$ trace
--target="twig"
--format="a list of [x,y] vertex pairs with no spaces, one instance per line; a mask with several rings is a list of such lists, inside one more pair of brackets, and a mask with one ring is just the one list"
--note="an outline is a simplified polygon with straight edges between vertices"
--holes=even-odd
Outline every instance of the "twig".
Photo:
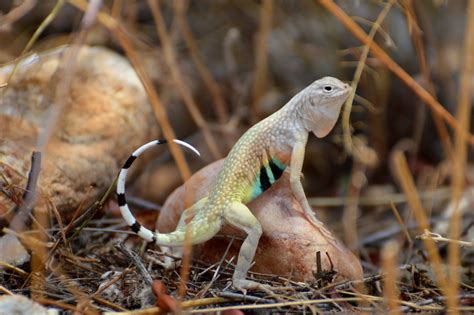
[[64,303],[59,301],[53,300],[46,298],[40,297],[42,298],[36,298],[35,301],[41,304],[48,305],[49,305],[71,311],[75,313],[82,313],[76,306]]
[[[191,173],[180,147],[171,140],[176,138],[175,134],[170,124],[164,107],[148,75],[143,66],[122,26],[111,16],[101,11],[99,12],[97,17],[99,22],[101,23],[114,34],[115,34],[141,81],[146,91],[154,111],[156,117],[163,131],[164,136],[169,144],[171,153],[177,164],[183,180],[187,180],[190,176]],[[73,5],[81,10],[85,11],[87,7],[87,2],[84,0],[67,0]]]
[[357,232],[358,200],[363,186],[367,184],[365,180],[367,169],[375,167],[378,162],[377,156],[374,150],[367,145],[365,140],[360,136],[354,138],[353,150],[354,162],[352,166],[347,192],[347,196],[350,201],[345,204],[342,220],[344,228],[344,237],[347,244],[352,251],[358,256],[358,230]]
[[129,311],[125,308],[121,306],[104,299],[97,296],[94,296],[93,299],[95,301],[110,308],[112,308],[122,312],[126,312]]
[[37,1],[35,0],[24,0],[23,2],[14,8],[7,14],[1,17],[0,18],[0,31],[3,31],[10,30],[12,24],[23,17],[25,15],[35,6]]
[[[187,309],[187,308],[203,306],[215,304],[227,303],[232,302],[232,299],[225,298],[219,297],[214,297],[212,298],[208,298],[192,300],[181,302],[179,306],[182,309]],[[129,312],[123,312],[119,313],[113,312],[105,312],[104,315],[135,315],[156,314],[160,312],[160,307],[151,307],[151,308]],[[200,310],[201,312],[205,310]]]
[[[371,275],[367,276],[360,280],[348,280],[336,283],[333,283],[326,286],[318,290],[318,292],[319,292],[327,291],[333,288],[336,290],[346,290],[357,285],[362,284],[366,284],[381,280],[386,275],[382,274],[373,274],[375,275]],[[410,265],[402,265],[398,267],[400,270],[404,270],[408,269],[412,266]]]
[[151,276],[148,272],[143,264],[137,254],[128,248],[122,243],[115,247],[120,250],[124,255],[131,259],[134,264],[137,268],[148,286],[152,286],[153,280]]
[[474,242],[462,241],[455,239],[446,238],[441,235],[437,233],[431,232],[429,230],[425,230],[423,234],[416,236],[416,239],[422,239],[420,240],[430,239],[434,241],[435,242],[439,242],[454,243],[462,247],[474,247]]
[[[371,244],[382,240],[387,239],[397,234],[401,231],[402,231],[403,233],[401,225],[397,225],[389,228],[383,229],[385,230],[378,231],[368,235],[361,240],[359,244],[362,247],[368,244]],[[418,228],[418,226],[415,222],[411,222],[413,223],[408,224],[407,229],[411,230],[412,229]]]
[[30,276],[28,275],[30,274],[21,269],[17,267],[6,262],[0,260],[0,266],[3,266],[1,267],[9,269],[15,272],[24,277]]
[[363,51],[361,55],[351,84],[352,90],[348,98],[345,103],[342,118],[344,145],[346,151],[351,155],[353,146],[352,139],[352,135],[350,123],[350,115],[358,83],[359,83],[362,73],[365,67],[366,60],[369,52],[370,45],[373,41],[375,35],[378,31],[382,23],[389,12],[395,0],[390,0],[384,7],[373,24],[368,36],[369,40],[369,43],[365,45]]
[[[48,202],[56,219],[57,223],[59,226],[59,231],[61,235],[61,238],[65,246],[68,247],[69,245],[67,241],[67,239],[63,222],[61,215],[59,212],[59,211],[55,205],[52,201],[48,200]],[[50,230],[51,229],[48,229],[48,233]]]
[[162,206],[153,202],[137,197],[133,196],[128,196],[127,199],[128,204],[132,206],[136,206],[143,209],[148,211],[151,210],[157,211],[161,210]]
[[31,48],[36,42],[39,37],[47,27],[56,17],[59,13],[63,6],[65,2],[64,0],[57,0],[56,4],[51,11],[46,17],[40,24],[20,54],[21,57],[17,59],[13,68],[7,80],[6,85],[8,86],[17,70],[20,63],[24,56]]
[[257,34],[255,58],[255,70],[253,80],[252,101],[250,111],[250,119],[252,123],[258,122],[257,111],[257,107],[261,98],[264,94],[267,87],[268,63],[268,41],[272,26],[273,6],[273,0],[264,0],[260,10],[260,28],[258,34]]
[[235,238],[232,238],[227,247],[222,257],[218,263],[214,273],[210,282],[205,286],[204,290],[200,292],[200,296],[204,296],[211,287],[217,278],[218,276],[219,271],[233,243],[234,239]]
[[223,155],[216,142],[206,122],[194,100],[190,91],[184,82],[171,41],[170,37],[166,29],[166,27],[158,1],[149,0],[148,3],[155,21],[157,32],[159,36],[164,54],[167,63],[174,81],[175,81],[185,104],[193,119],[202,132],[205,140],[211,152],[215,159],[223,157]]
[[[376,57],[402,81],[420,97],[427,105],[431,107],[433,111],[449,124],[454,129],[458,129],[458,124],[455,118],[427,91],[392,59],[379,45],[369,39],[366,33],[340,8],[331,0],[319,0],[318,2],[320,3],[337,18],[338,18],[345,27],[358,39],[366,45],[369,45],[371,50],[375,57]],[[474,145],[474,136],[461,130],[464,141],[468,141],[470,145]]]
[[33,250],[40,248],[38,247],[47,248],[52,248],[52,244],[51,243],[47,243],[37,239],[37,238],[32,236],[28,236],[24,233],[18,233],[12,230],[7,228],[3,228],[2,231],[4,234],[8,234],[13,235],[19,239],[28,249]]
[[[50,84],[53,86],[52,93],[53,102],[48,108],[47,118],[44,121],[42,130],[38,137],[38,147],[40,152],[44,152],[51,137],[56,127],[57,123],[67,104],[69,98],[70,88],[76,72],[76,63],[80,49],[86,38],[86,37],[96,18],[97,13],[102,3],[102,0],[93,0],[86,6],[85,13],[81,21],[81,25],[79,33],[75,36],[70,46],[65,49],[64,54],[57,68],[52,76]],[[50,101],[48,97],[44,97],[43,103]],[[65,0],[58,0],[62,5]]]
[[382,250],[382,267],[384,271],[385,275],[384,280],[384,296],[389,307],[390,314],[396,315],[400,314],[399,310],[398,299],[399,294],[396,283],[398,276],[397,263],[397,259],[399,252],[399,246],[396,241],[391,240],[387,243]]
[[[414,213],[416,221],[422,230],[425,230],[429,228],[429,222],[425,215],[424,210],[416,191],[416,187],[413,179],[409,171],[405,156],[401,151],[396,151],[393,155],[393,159],[395,166],[398,179],[404,192],[407,196],[408,202]],[[435,245],[434,241],[430,239],[423,240],[428,253],[428,257],[434,270],[441,291],[446,295],[448,291],[448,283],[442,268],[442,263],[440,255]]]
[[[374,206],[389,205],[393,202],[395,204],[404,203],[408,201],[404,193],[396,193],[394,194],[386,194],[379,196],[372,196],[368,197],[362,196],[358,198],[358,206]],[[346,202],[351,202],[356,199],[344,197],[314,197],[312,198],[308,198],[308,201],[311,206],[320,207],[337,207],[344,206]],[[441,188],[431,191],[423,191],[419,192],[419,198],[422,200],[435,199],[441,201],[449,198],[451,193],[451,189],[447,187]]]
[[[419,310],[434,311],[440,311],[444,310],[444,308],[439,306],[427,306],[429,305],[424,306],[418,305],[414,303],[401,300],[397,299],[397,303],[408,306],[413,309]],[[339,291],[339,292],[344,294],[353,296],[357,296],[361,298],[364,298],[370,301],[384,301],[385,299],[381,297],[378,297],[359,293],[355,292],[345,291]]]
[[411,244],[414,243],[413,242],[409,233],[406,225],[403,221],[394,203],[392,202],[390,202],[390,207],[396,219],[406,238],[410,245]]
[[118,177],[116,177],[102,197],[97,203],[97,201],[85,211],[84,210],[83,214],[69,224],[66,229],[66,234],[73,228],[80,224],[78,228],[67,240],[72,241],[92,219],[99,210],[101,210],[105,203],[108,199],[115,189]]
[[128,267],[126,270],[125,270],[121,273],[110,280],[104,285],[101,284],[101,288],[100,286],[92,295],[91,298],[97,297],[105,290],[110,287],[110,286],[123,279],[124,277],[130,270]]
[[[205,311],[208,312],[220,312],[237,308],[240,310],[255,309],[262,309],[271,308],[273,309],[283,307],[312,305],[333,303],[342,302],[354,302],[367,300],[370,301],[381,301],[385,300],[381,297],[372,296],[368,295],[360,295],[357,297],[333,298],[318,299],[310,300],[298,300],[289,302],[273,303],[265,304],[249,305],[229,306],[225,307],[213,308],[202,310],[193,310],[189,313],[197,313]],[[407,304],[411,306],[415,309],[424,310],[443,310],[442,307],[429,306],[425,306],[421,307],[413,303],[409,303],[401,300],[402,304]],[[355,294],[352,292],[343,292],[347,294],[351,293]]]
[[210,92],[213,98],[216,111],[219,121],[222,124],[226,123],[230,118],[226,109],[226,104],[222,95],[218,84],[206,66],[199,52],[196,42],[187,22],[185,14],[186,13],[185,0],[178,0],[173,2],[178,26],[182,34],[189,51],[192,59],[195,64],[198,71],[203,80],[204,83]]
[[219,296],[224,298],[228,298],[234,300],[241,300],[245,302],[251,302],[270,303],[274,303],[275,301],[271,299],[268,299],[254,296],[246,294],[224,291],[219,293]]
[[3,286],[1,284],[0,286],[0,292],[5,293],[3,294],[13,295],[15,294]]
[[[182,258],[182,263],[180,273],[180,278],[181,280],[178,287],[178,295],[180,299],[184,299],[187,289],[187,284],[188,282],[191,263],[192,247],[190,235],[190,224],[187,224],[185,230],[184,242],[183,247]],[[178,303],[178,309],[180,306]]]
[[[460,202],[465,185],[465,174],[467,159],[467,152],[468,148],[464,140],[464,134],[469,132],[470,128],[472,89],[471,85],[474,66],[474,0],[470,0],[467,5],[463,55],[463,64],[460,76],[460,81],[459,94],[456,117],[458,127],[455,131],[455,150],[453,158],[453,183],[452,181],[453,192],[451,201],[454,207],[450,222],[450,238],[456,240],[460,239],[462,211],[460,206]],[[457,314],[458,301],[460,277],[459,269],[460,263],[460,250],[459,243],[451,241],[448,245],[448,259],[449,273],[447,299],[448,311]]]
[[[428,90],[436,100],[436,93],[431,74],[425,55],[425,50],[422,38],[422,32],[418,26],[416,21],[417,17],[413,5],[413,0],[407,0],[400,2],[403,8],[407,17],[407,22],[420,66],[420,71],[423,77]],[[446,126],[439,116],[432,112],[432,116],[447,157],[452,157],[452,144]],[[423,131],[423,122],[420,124],[416,124],[416,128],[414,139],[416,145],[415,150],[418,150]],[[418,155],[414,151],[413,156]],[[425,108],[422,109],[424,113]]]
[[33,151],[31,158],[31,164],[30,171],[28,175],[28,179],[25,191],[23,197],[23,201],[21,205],[18,210],[15,210],[17,213],[11,222],[9,228],[18,232],[22,231],[22,230],[31,223],[26,221],[36,204],[36,189],[39,176],[41,168],[41,152]]

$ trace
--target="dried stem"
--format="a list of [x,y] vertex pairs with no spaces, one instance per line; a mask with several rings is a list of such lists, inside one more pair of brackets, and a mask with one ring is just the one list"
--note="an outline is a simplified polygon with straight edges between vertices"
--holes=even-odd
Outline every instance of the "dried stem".
[[267,87],[268,57],[268,40],[272,25],[273,7],[273,0],[264,0],[260,12],[260,28],[256,39],[255,66],[255,70],[253,83],[252,100],[250,112],[250,119],[252,123],[258,122],[258,115],[257,106]]
[[198,71],[204,82],[204,83],[210,92],[213,98],[216,111],[219,122],[222,124],[226,123],[229,119],[229,117],[226,104],[222,95],[218,84],[206,66],[200,53],[193,35],[186,20],[186,9],[184,0],[178,0],[173,2],[178,26],[182,34],[189,51],[192,59],[196,66]]
[[350,123],[350,115],[358,83],[359,83],[362,73],[365,67],[367,57],[369,52],[370,44],[373,41],[374,37],[391,8],[395,0],[390,0],[385,6],[378,16],[377,20],[373,23],[372,27],[368,36],[370,42],[364,46],[363,50],[358,63],[351,85],[352,91],[345,103],[343,112],[342,117],[342,122],[344,145],[346,151],[351,155],[353,147],[352,139],[352,135]]
[[22,269],[19,268],[6,262],[0,260],[0,265],[2,268],[2,270],[8,269],[13,271],[24,277],[28,277],[29,275],[29,273],[28,273]]
[[[437,100],[436,97],[435,88],[432,80],[431,71],[428,65],[425,55],[425,50],[422,35],[422,31],[418,28],[417,18],[413,4],[413,0],[403,0],[401,3],[407,17],[407,22],[411,31],[411,36],[416,52],[418,61],[420,66],[420,70],[429,93]],[[447,128],[439,115],[436,115],[434,111],[432,111],[432,116],[445,151],[446,156],[448,157],[452,156],[452,145]],[[419,132],[415,139],[417,146],[421,140],[421,134],[423,130],[423,124],[417,124],[416,128]]]
[[[180,299],[184,299],[187,289],[187,284],[189,279],[189,275],[191,264],[192,247],[190,235],[190,224],[186,224],[185,235],[183,247],[182,264],[180,274],[181,279],[178,290],[178,295]],[[179,304],[178,307],[182,307]]]
[[[429,229],[429,223],[420,200],[417,194],[415,183],[410,173],[406,159],[402,151],[396,151],[393,155],[393,159],[395,168],[398,178],[403,190],[407,197],[408,202],[414,213],[415,218],[421,230]],[[431,263],[440,288],[445,296],[448,291],[448,283],[442,268],[442,261],[439,253],[433,240],[429,239],[424,239],[423,241],[428,253],[428,258]]]
[[85,14],[81,22],[81,28],[79,33],[74,38],[70,46],[65,49],[64,55],[60,63],[51,80],[51,85],[55,87],[54,92],[54,101],[48,109],[48,113],[47,118],[44,123],[44,128],[38,138],[38,150],[43,153],[56,127],[58,121],[65,109],[68,103],[70,89],[76,70],[76,63],[81,46],[84,42],[88,33],[96,18],[97,13],[100,8],[101,4],[100,0],[90,2],[84,9]]
[[[406,203],[406,196],[402,193],[397,193],[395,194],[385,194],[378,196],[362,196],[358,198],[357,204],[360,206],[371,206],[390,205],[391,202],[396,204],[401,203]],[[311,206],[320,207],[337,207],[344,206],[346,202],[352,202],[354,201],[346,198],[348,197],[313,197],[308,199],[308,201]],[[451,193],[451,189],[446,187],[442,187],[433,191],[427,191],[419,192],[420,199],[425,200],[437,200],[442,201],[448,199]]]
[[[465,184],[465,173],[467,154],[467,146],[463,139],[463,135],[469,131],[470,126],[472,93],[471,89],[471,79],[474,68],[474,0],[470,0],[467,7],[463,57],[463,64],[460,76],[460,81],[459,96],[456,117],[458,124],[455,134],[455,153],[453,157],[453,189],[452,202],[454,209],[451,219],[450,226],[450,238],[457,241],[460,237],[462,212],[459,206]],[[459,244],[455,242],[450,242],[448,248],[449,280],[447,299],[448,310],[454,313],[458,313],[457,309],[458,303],[457,297],[459,289],[460,277],[459,271],[460,263],[460,251]]]
[[71,311],[78,314],[82,313],[81,310],[76,307],[76,306],[65,303],[59,301],[53,300],[47,298],[41,297],[43,298],[37,298],[36,301],[37,302],[41,304],[48,305],[58,308]]
[[[163,131],[164,136],[169,144],[171,153],[177,164],[183,180],[187,180],[190,176],[191,173],[180,147],[171,140],[177,138],[171,126],[164,107],[154,87],[134,49],[127,34],[119,23],[112,17],[108,14],[100,11],[97,17],[99,22],[103,24],[107,28],[116,36],[123,48],[131,63],[145,88],[156,117]],[[84,11],[87,7],[87,2],[84,0],[68,0],[72,5]]]
[[399,254],[399,245],[394,241],[390,241],[382,248],[382,268],[384,272],[385,276],[384,281],[384,296],[389,307],[391,315],[396,315],[400,314],[399,309],[399,293],[397,288],[398,268],[397,258]]
[[[196,300],[185,301],[180,303],[180,308],[183,309],[187,309],[187,308],[203,306],[215,304],[227,303],[237,300],[235,299],[231,299],[219,297],[211,297],[213,298],[194,299]],[[118,313],[114,312],[105,312],[104,315],[120,314],[121,315],[134,315],[157,314],[161,312],[161,309],[158,307],[152,307],[150,308],[127,312],[122,312]]]
[[408,231],[408,229],[406,225],[403,221],[394,203],[392,202],[390,202],[390,207],[398,223],[406,238],[410,245],[410,247],[413,243],[412,239]]
[[474,247],[474,242],[462,241],[443,237],[442,235],[438,233],[434,233],[427,230],[425,230],[424,233],[416,237],[418,239],[422,239],[429,238],[433,240],[434,242],[438,242],[455,243],[462,247],[467,247],[471,248]]
[[[51,11],[41,23],[35,31],[20,54],[21,57],[23,57],[31,48],[36,42],[39,37],[47,27],[56,17],[59,13],[63,6],[65,2],[64,0],[58,0],[55,5]],[[6,85],[8,85],[16,72],[22,59],[23,58],[18,58],[8,78]]]
[[[403,82],[411,89],[413,90],[415,94],[429,106],[431,107],[432,111],[438,115],[450,125],[454,129],[458,129],[459,127],[455,118],[426,90],[412,77],[395,62],[379,45],[369,39],[366,33],[341,9],[331,0],[318,0],[321,4],[337,18],[342,22],[342,23],[354,36],[365,44],[369,46],[374,56],[377,58]],[[474,136],[462,130],[462,134],[463,140],[468,141],[470,145],[474,145]]]
[[206,122],[193,98],[191,93],[184,81],[175,54],[172,43],[163,18],[160,7],[157,1],[149,0],[148,3],[152,12],[155,21],[157,32],[161,42],[164,55],[173,79],[176,83],[185,104],[193,119],[202,132],[205,140],[214,158],[217,159],[223,157],[223,155],[218,146]]
[[11,25],[28,13],[35,6],[37,2],[37,0],[24,0],[24,1],[14,8],[7,14],[1,17],[0,22],[0,31],[10,30],[11,26]]
[[13,295],[15,294],[3,286],[1,284],[0,286],[0,292],[4,294]]
[[37,184],[41,168],[41,152],[33,151],[31,158],[31,165],[27,183],[25,191],[23,197],[23,201],[21,205],[17,211],[16,209],[16,215],[10,223],[9,227],[17,232],[23,231],[28,224],[27,222],[30,215],[36,203],[36,196]]
[[151,276],[141,261],[139,256],[133,251],[127,247],[124,243],[120,243],[116,248],[120,250],[128,259],[130,259],[137,268],[140,274],[142,275],[143,279],[148,286],[152,286],[153,280]]

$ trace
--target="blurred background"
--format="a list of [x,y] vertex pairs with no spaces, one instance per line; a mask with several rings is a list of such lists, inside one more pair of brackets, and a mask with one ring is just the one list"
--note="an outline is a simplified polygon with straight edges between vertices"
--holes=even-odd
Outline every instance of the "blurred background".
[[[357,81],[357,91],[345,126],[341,120],[325,140],[310,136],[305,160],[303,184],[307,195],[318,214],[361,258],[366,271],[378,270],[383,242],[394,237],[411,250],[400,253],[400,262],[424,260],[424,255],[414,258],[411,239],[404,234],[406,227],[415,237],[415,221],[394,167],[394,152],[404,152],[420,198],[434,232],[448,235],[452,207],[453,163],[455,154],[455,134],[444,118],[437,122],[428,106],[379,59],[370,53],[364,58],[364,46],[336,17],[317,1],[301,0],[244,0],[158,1],[163,24],[160,28],[148,1],[102,1],[102,17],[88,27],[82,44],[105,47],[131,59],[111,21],[116,22],[129,41],[135,56],[151,81],[165,107],[170,124],[178,138],[184,139],[201,149],[203,160],[188,160],[193,172],[226,154],[241,134],[253,124],[279,109],[295,94],[315,80],[324,76],[333,76],[348,82],[354,81],[357,66],[366,65]],[[458,113],[464,57],[465,34],[468,1],[460,0],[386,1],[335,1],[366,33],[377,27],[374,40],[390,57],[454,116]],[[85,1],[12,1],[0,0],[0,63],[7,65],[34,53],[39,55],[71,43],[80,35]],[[162,153],[137,176],[131,191],[138,198],[160,204],[182,181],[178,168],[167,153]],[[462,173],[460,196],[463,202],[460,232],[461,238],[473,241],[472,193],[470,186],[474,178],[471,146],[467,146],[467,163]],[[468,282],[472,283],[472,251],[462,252],[460,257]],[[465,85],[474,91],[474,73],[470,73]],[[472,101],[468,98],[467,122],[472,120]],[[386,8],[386,15],[379,25],[373,24]],[[152,137],[163,137],[161,130],[151,132]],[[35,32],[39,36],[25,51]],[[394,211],[400,214],[403,225],[395,218]],[[446,254],[446,245],[440,252]]]

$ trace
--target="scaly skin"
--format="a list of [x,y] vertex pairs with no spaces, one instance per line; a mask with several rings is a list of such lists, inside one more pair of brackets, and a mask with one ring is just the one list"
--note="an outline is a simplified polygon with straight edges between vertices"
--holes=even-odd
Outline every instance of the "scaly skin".
[[[179,247],[173,250],[173,255],[180,255],[186,232],[190,244],[196,244],[205,242],[214,236],[226,222],[246,232],[247,236],[241,247],[233,279],[234,288],[244,291],[251,289],[259,289],[267,292],[269,288],[259,283],[245,279],[254,256],[262,232],[261,225],[245,204],[258,196],[271,186],[280,176],[288,165],[290,170],[290,186],[298,201],[302,205],[306,217],[332,241],[332,236],[315,216],[307,201],[300,179],[308,133],[312,132],[319,138],[326,136],[333,128],[339,115],[342,104],[347,98],[351,90],[348,85],[333,77],[326,77],[314,82],[295,96],[281,109],[252,127],[239,139],[230,152],[208,196],[184,211],[175,231],[167,234],[152,232],[141,226],[130,213],[124,197],[126,173],[133,160],[146,149],[161,142],[150,143],[136,150],[126,163],[119,176],[117,191],[120,207],[125,220],[136,233],[146,240],[161,246]],[[191,147],[182,141],[175,140],[179,144]],[[169,258],[167,264],[171,265]]]

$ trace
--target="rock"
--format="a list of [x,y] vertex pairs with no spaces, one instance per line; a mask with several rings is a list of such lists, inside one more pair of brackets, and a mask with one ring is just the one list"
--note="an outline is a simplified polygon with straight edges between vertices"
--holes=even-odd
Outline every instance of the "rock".
[[[123,162],[134,149],[146,142],[157,137],[158,128],[144,89],[138,77],[127,60],[121,56],[105,48],[83,46],[80,50],[76,63],[76,72],[72,80],[65,107],[60,117],[54,133],[43,155],[41,170],[38,186],[43,199],[39,200],[39,205],[49,200],[65,215],[69,215],[85,201],[84,207],[96,200],[112,182]],[[53,75],[58,68],[63,54],[67,48],[63,47],[42,54],[33,56],[23,60],[9,85],[0,89],[1,96],[0,103],[0,170],[5,176],[0,178],[0,187],[4,187],[10,194],[9,198],[0,193],[0,215],[12,208],[22,195],[22,191],[14,191],[12,187],[25,187],[29,169],[31,153],[36,148],[40,131],[49,117],[55,89]],[[13,69],[12,65],[0,67],[0,85],[5,82]],[[139,168],[133,168],[132,172],[136,172]],[[144,157],[139,164],[146,161]]]
[[39,315],[55,315],[59,314],[59,311],[55,309],[47,309],[41,305],[31,300],[24,296],[20,295],[7,295],[3,296],[0,296],[0,315],[9,315],[13,314],[20,315],[28,315],[32,314]]
[[16,236],[7,234],[0,237],[0,261],[6,262],[15,266],[19,266],[30,260],[30,255],[19,241]]
[[[354,254],[338,241],[334,244],[328,241],[325,236],[304,217],[302,208],[296,200],[289,186],[289,174],[287,170],[281,178],[267,191],[248,205],[262,225],[263,235],[259,243],[252,271],[274,274],[290,278],[296,281],[303,281],[308,282],[314,280],[313,272],[316,272],[316,253],[320,250],[322,259],[322,271],[337,270],[336,281],[360,279],[364,275],[359,261]],[[170,232],[174,230],[181,212],[208,193],[211,185],[223,164],[223,159],[204,168],[195,174],[182,186],[177,189],[169,196],[162,209],[156,226],[160,232]],[[203,244],[194,247],[193,252],[196,258],[212,263],[220,261],[230,240],[221,238],[215,238]],[[245,237],[244,233],[229,226],[224,226],[219,234]],[[227,258],[238,255],[241,243],[235,240],[232,245]]]

